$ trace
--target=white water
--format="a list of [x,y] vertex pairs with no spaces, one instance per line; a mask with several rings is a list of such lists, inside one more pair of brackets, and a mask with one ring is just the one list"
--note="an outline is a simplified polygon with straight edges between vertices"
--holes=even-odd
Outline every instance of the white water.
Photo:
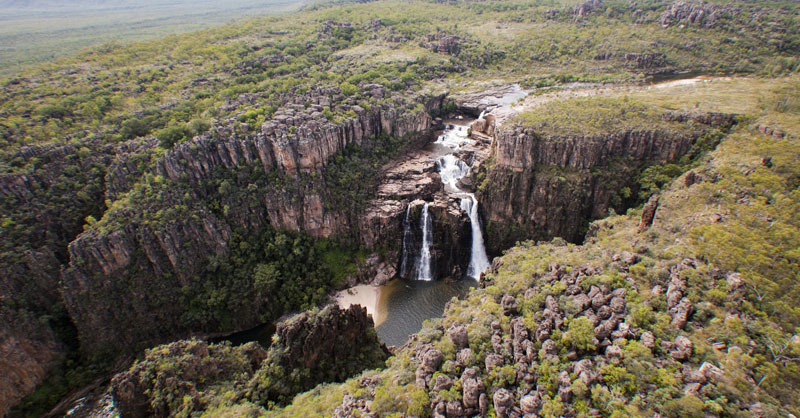
[[407,207],[403,225],[402,255],[400,271],[400,276],[405,278],[408,271],[409,257],[408,244],[407,242],[409,238],[413,239],[409,219],[411,206],[410,203]]
[[473,194],[467,194],[467,197],[462,198],[460,206],[467,214],[470,218],[472,235],[471,258],[466,275],[472,278],[479,279],[481,274],[489,268],[490,264],[486,253],[483,239],[478,211],[478,202]]
[[454,154],[448,154],[439,159],[436,164],[440,174],[441,180],[444,184],[450,186],[456,192],[461,191],[457,188],[456,184],[460,179],[469,174],[470,168],[465,162],[459,159]]
[[430,247],[432,239],[432,227],[428,209],[429,204],[426,202],[423,208],[421,216],[422,240],[422,244],[420,254],[420,259],[417,268],[417,280],[429,281],[433,279],[431,264],[431,258]]
[[439,144],[450,148],[454,150],[458,150],[464,144],[468,142],[467,133],[467,127],[459,125],[447,125],[447,129],[445,129],[444,133],[438,137],[434,144]]

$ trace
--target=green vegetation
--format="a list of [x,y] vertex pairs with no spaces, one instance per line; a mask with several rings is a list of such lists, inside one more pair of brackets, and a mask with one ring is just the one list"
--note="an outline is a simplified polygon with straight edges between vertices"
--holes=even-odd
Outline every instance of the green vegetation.
[[686,129],[685,125],[660,118],[665,110],[627,97],[620,98],[598,97],[585,98],[557,101],[542,107],[522,113],[517,121],[526,127],[530,127],[542,135],[565,136],[590,136],[600,134],[619,133],[639,129],[680,131]]
[[[330,292],[343,284],[344,275],[333,272],[326,261],[328,252],[339,255],[345,253],[332,245],[314,242],[309,236],[269,229],[260,236],[242,232],[234,235],[230,242],[231,254],[223,257],[212,257],[209,262],[208,271],[203,278],[183,288],[181,302],[184,312],[180,322],[190,329],[235,329],[238,318],[251,317],[256,311],[260,322],[270,322],[288,312],[309,309],[324,301]],[[350,265],[344,264],[339,269],[350,270]],[[337,262],[346,264],[349,257],[345,257]]]
[[[791,341],[797,333],[799,313],[790,301],[797,300],[797,292],[799,210],[800,148],[795,139],[786,140],[762,135],[743,123],[728,134],[723,134],[719,147],[692,167],[700,182],[687,186],[683,179],[664,183],[655,225],[638,234],[640,209],[595,222],[596,232],[582,245],[522,243],[505,253],[501,269],[487,278],[487,288],[473,291],[465,300],[451,302],[443,319],[426,323],[416,342],[397,354],[385,371],[370,374],[371,381],[382,380],[371,390],[355,378],[343,386],[358,398],[375,400],[382,416],[406,412],[413,402],[385,403],[384,395],[399,392],[396,387],[412,383],[418,363],[410,357],[419,344],[428,343],[440,348],[445,358],[438,372],[458,378],[461,368],[452,369],[454,354],[445,330],[451,325],[467,324],[469,345],[486,383],[499,381],[482,370],[484,357],[492,351],[490,323],[498,323],[506,336],[512,329],[499,304],[503,295],[513,295],[522,305],[522,317],[529,333],[537,330],[547,295],[563,295],[565,284],[550,282],[552,263],[558,263],[569,274],[587,267],[604,273],[585,278],[580,287],[601,286],[626,289],[626,323],[653,334],[655,345],[651,350],[635,337],[616,338],[613,343],[621,348],[617,357],[604,357],[605,366],[598,368],[602,384],[586,385],[571,373],[571,402],[561,401],[554,378],[561,371],[572,373],[575,360],[569,360],[568,353],[577,349],[578,359],[587,358],[597,362],[598,357],[586,336],[595,333],[585,316],[572,317],[569,303],[559,304],[568,316],[562,332],[552,332],[559,357],[537,361],[537,384],[545,386],[550,394],[544,398],[540,414],[587,416],[592,407],[602,416],[706,416],[740,416],[756,405],[769,417],[799,413],[800,403],[796,389],[800,383],[800,345]],[[666,309],[666,297],[652,292],[656,285],[665,286],[676,266],[686,259],[693,259],[698,265],[679,272],[687,284],[686,295],[695,308],[684,331],[670,324],[672,316]],[[775,117],[764,110],[780,107],[786,96],[762,96],[764,100],[742,100],[737,111],[760,121]],[[696,369],[705,363],[719,368],[721,374],[687,395],[681,365]],[[687,336],[694,346],[690,357],[684,362],[675,361],[659,343],[674,341],[677,336]],[[704,89],[698,100],[716,99],[728,106],[725,95],[742,95],[724,84]],[[636,251],[641,258],[629,267],[614,261],[610,255],[622,251]],[[457,393],[427,391],[429,399],[460,399],[460,387]],[[296,398],[290,410],[294,413],[313,404],[313,397]],[[775,92],[796,84],[793,79],[771,82]],[[735,82],[749,88],[764,81]],[[524,387],[525,382],[515,382],[512,387]],[[742,287],[731,277],[742,278]]]
[[[106,328],[121,329],[137,322],[142,311],[161,313],[147,328],[160,338],[180,333],[231,330],[319,304],[354,271],[358,261],[355,227],[383,164],[407,149],[409,138],[371,137],[331,155],[322,169],[285,173],[250,154],[232,163],[230,149],[205,150],[235,136],[243,148],[263,141],[262,128],[294,108],[337,130],[357,117],[356,104],[380,124],[380,116],[424,112],[424,105],[410,102],[419,92],[465,91],[487,80],[518,81],[530,87],[557,88],[571,82],[639,82],[650,76],[684,71],[776,77],[799,71],[798,4],[775,1],[731,5],[719,12],[716,24],[661,25],[657,17],[671,6],[669,2],[610,0],[578,17],[575,1],[403,2],[387,0],[368,3],[323,3],[288,16],[267,17],[143,43],[106,45],[18,73],[0,82],[0,270],[11,295],[2,295],[2,306],[55,330],[72,351],[50,381],[24,402],[20,414],[38,414],[67,390],[85,384],[104,362],[78,352],[74,330],[62,303],[67,284],[78,284],[75,299],[102,302],[112,290],[126,297]],[[441,329],[455,323],[467,324],[474,365],[480,365],[492,349],[492,321],[497,320],[505,333],[511,329],[499,303],[504,293],[519,296],[534,286],[534,297],[523,302],[523,322],[533,332],[546,297],[563,295],[566,286],[541,281],[551,261],[575,270],[589,264],[603,270],[585,283],[629,290],[630,324],[653,333],[658,341],[673,341],[679,332],[671,328],[663,297],[649,294],[655,284],[665,285],[670,269],[684,258],[696,258],[701,265],[690,275],[688,296],[697,308],[686,333],[696,345],[692,366],[708,361],[724,368],[727,379],[702,394],[682,396],[677,364],[668,358],[662,367],[650,367],[662,349],[646,352],[634,340],[621,342],[621,358],[601,369],[603,386],[575,384],[576,402],[562,402],[556,389],[559,372],[572,372],[566,357],[571,349],[587,355],[600,346],[585,336],[591,326],[574,311],[552,338],[558,352],[536,366],[547,388],[542,413],[588,415],[590,406],[605,416],[628,414],[679,416],[706,413],[735,415],[748,403],[758,401],[771,413],[797,412],[797,348],[790,344],[800,322],[797,309],[798,221],[798,81],[752,78],[551,103],[520,116],[519,121],[545,135],[591,135],[643,128],[686,133],[686,126],[661,117],[668,110],[747,113],[733,133],[708,131],[685,157],[668,165],[639,170],[611,160],[609,170],[622,170],[635,185],[619,187],[611,206],[663,193],[655,228],[636,235],[638,209],[596,223],[592,239],[583,246],[523,243],[505,256],[505,267],[490,277],[490,285],[451,305],[447,317],[421,331],[446,357],[441,370],[456,377],[455,350]],[[407,348],[399,353],[371,388],[351,380],[347,391],[372,400],[378,414],[430,415],[431,393],[414,387],[414,362]],[[314,231],[314,235],[338,234],[331,241],[286,231],[316,203],[303,200],[316,194],[323,209],[347,219],[342,231]],[[310,388],[306,367],[292,377],[278,369],[263,372],[261,405],[286,402],[293,393]],[[343,389],[330,385],[296,398],[298,405],[270,413],[303,416],[329,415]],[[102,268],[67,248],[79,236],[89,245],[102,242],[104,266],[125,266],[100,278]],[[260,406],[232,397],[208,410],[209,415],[264,413]],[[517,385],[514,369],[501,367],[482,377],[494,388]],[[643,249],[641,263],[622,270],[606,254]],[[740,272],[747,290],[737,297],[716,271]],[[702,181],[688,189],[674,180],[691,167]],[[85,267],[85,280],[58,282],[63,266],[65,275]],[[553,173],[561,188],[577,184],[577,175]],[[200,250],[189,237],[205,233],[216,241]],[[303,126],[285,122],[287,142],[296,139]],[[462,383],[457,381],[441,397],[458,400]],[[719,351],[710,346],[711,338],[741,350]],[[311,98],[319,94],[330,100],[312,112]],[[781,133],[788,139],[757,136],[755,129]],[[491,178],[478,178],[481,189],[491,188]],[[186,262],[175,272],[173,257]],[[141,240],[154,243],[146,253]],[[439,112],[454,110],[451,101]]]
[[34,0],[27,0],[3,5],[3,26],[0,30],[0,42],[4,47],[0,54],[0,76],[10,76],[24,71],[29,67],[66,56],[73,55],[88,47],[97,47],[107,42],[126,43],[193,31],[206,27],[225,24],[253,13],[264,14],[291,10],[299,7],[302,2],[294,1],[269,1],[257,0],[230,2],[192,1],[178,1],[167,4],[161,0],[141,1],[134,6],[118,1],[108,1],[97,4],[74,1],[53,3]]

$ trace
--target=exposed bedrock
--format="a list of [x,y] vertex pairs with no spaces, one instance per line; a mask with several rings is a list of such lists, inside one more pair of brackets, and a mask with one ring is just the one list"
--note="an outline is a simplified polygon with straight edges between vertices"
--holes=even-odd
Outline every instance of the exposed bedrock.
[[670,114],[664,114],[663,119],[681,123],[690,123],[693,128],[680,130],[652,129],[630,130],[584,137],[572,136],[542,135],[530,128],[513,125],[500,128],[493,143],[493,161],[485,168],[486,183],[477,193],[483,214],[487,221],[487,249],[495,255],[522,239],[545,240],[558,237],[575,242],[581,242],[590,221],[605,216],[609,210],[623,211],[634,201],[620,192],[627,187],[629,196],[636,196],[638,190],[637,175],[646,166],[675,161],[688,152],[696,140],[712,127],[725,127],[735,122],[732,115],[712,114]]
[[[257,236],[267,228],[304,232],[311,236],[350,240],[369,248],[383,247],[398,248],[400,244],[383,241],[400,226],[395,211],[388,217],[370,215],[381,211],[381,204],[369,201],[364,208],[340,207],[326,185],[324,173],[330,158],[350,144],[368,147],[374,138],[382,135],[401,139],[406,149],[418,149],[433,138],[433,122],[430,112],[441,107],[443,95],[408,100],[395,99],[368,111],[354,104],[345,107],[357,115],[333,124],[316,112],[314,106],[327,100],[324,96],[299,97],[312,105],[290,104],[281,110],[254,135],[242,136],[227,128],[217,128],[215,134],[198,137],[178,145],[157,162],[154,175],[171,185],[144,209],[151,214],[186,206],[187,215],[160,222],[127,209],[109,211],[103,220],[103,227],[88,229],[69,245],[70,263],[63,271],[62,288],[67,307],[78,329],[83,349],[88,353],[103,349],[127,350],[197,334],[237,331],[257,325],[263,315],[259,308],[237,313],[231,321],[198,329],[177,320],[189,309],[181,302],[182,290],[202,279],[208,270],[210,257],[228,257],[231,238],[240,230]],[[395,196],[426,191],[420,190],[401,191],[411,182],[397,177]],[[393,265],[397,258],[393,255],[370,261],[369,270],[381,265]],[[242,192],[226,194],[219,182],[222,177]],[[255,181],[252,172],[267,173]],[[422,189],[434,187],[432,179]],[[391,205],[388,198],[382,205]],[[116,180],[108,183],[126,184]]]

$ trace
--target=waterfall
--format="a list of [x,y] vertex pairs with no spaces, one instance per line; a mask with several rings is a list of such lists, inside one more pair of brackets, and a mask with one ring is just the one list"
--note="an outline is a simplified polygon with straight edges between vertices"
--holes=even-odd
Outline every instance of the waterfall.
[[405,278],[408,271],[409,257],[410,255],[408,249],[408,240],[413,238],[409,219],[410,215],[411,204],[409,204],[406,211],[403,226],[402,253],[402,257],[400,269],[400,276]]
[[419,262],[417,268],[417,280],[422,280],[429,281],[433,279],[431,264],[431,258],[430,247],[432,239],[432,227],[428,209],[428,204],[426,201],[421,215],[422,243]]
[[472,193],[461,199],[461,209],[465,211],[470,219],[472,235],[471,255],[467,273],[468,276],[476,279],[480,278],[481,273],[485,272],[490,266],[484,245],[478,211],[478,202]]
[[469,174],[470,168],[466,163],[451,153],[440,158],[436,163],[442,182],[452,187],[457,191],[456,183],[462,178],[468,174]]

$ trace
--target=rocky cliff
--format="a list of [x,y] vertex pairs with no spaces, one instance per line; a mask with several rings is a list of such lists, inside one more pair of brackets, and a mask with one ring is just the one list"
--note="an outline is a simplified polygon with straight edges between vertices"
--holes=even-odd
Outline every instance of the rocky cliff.
[[59,362],[60,357],[66,350],[58,341],[57,337],[49,327],[41,323],[35,315],[22,311],[16,311],[2,307],[0,311],[0,365],[0,416],[5,416],[9,409],[44,380],[51,367]]
[[115,376],[111,384],[111,391],[121,417],[165,417],[205,410],[230,402],[234,399],[247,400],[265,405],[274,402],[286,402],[295,394],[324,382],[341,381],[364,369],[381,366],[390,353],[378,342],[371,319],[364,308],[355,305],[344,311],[334,305],[320,310],[299,314],[278,324],[274,344],[267,350],[253,342],[233,348],[228,343],[210,344],[195,340],[177,342],[147,350],[145,358],[126,371]]
[[[124,198],[124,204],[115,204],[98,224],[69,244],[70,262],[63,274],[63,291],[68,309],[77,326],[84,351],[91,352],[106,348],[128,348],[150,344],[200,332],[229,331],[251,327],[263,320],[265,310],[254,300],[237,302],[253,306],[226,324],[189,325],[176,319],[187,316],[185,297],[187,286],[201,287],[211,259],[223,260],[230,256],[230,242],[234,236],[259,235],[266,230],[294,230],[310,236],[343,239],[373,245],[377,240],[366,224],[359,224],[367,203],[341,197],[352,189],[351,185],[340,191],[331,182],[340,182],[346,173],[332,158],[354,148],[382,155],[379,147],[417,148],[431,139],[432,121],[429,112],[441,106],[442,96],[421,97],[415,100],[391,97],[367,110],[333,90],[318,90],[296,97],[279,110],[256,134],[242,134],[231,128],[216,128],[212,134],[195,138],[167,152]],[[330,122],[318,111],[327,104],[346,116]],[[370,193],[375,178],[360,184]],[[383,97],[384,92],[375,86],[371,91]],[[334,178],[329,173],[345,173]],[[129,333],[131,325],[138,331]]]
[[336,305],[330,305],[320,310],[302,313],[278,324],[274,342],[262,366],[248,384],[247,398],[260,404],[277,403],[288,403],[295,394],[308,390],[319,383],[341,381],[363,370],[382,366],[390,354],[386,346],[379,342],[371,316],[367,315],[366,308],[354,304],[344,311]]
[[500,128],[493,143],[491,160],[485,166],[485,182],[478,194],[487,223],[487,248],[495,254],[523,239],[546,240],[557,236],[573,242],[580,242],[585,234],[589,221],[603,217],[612,209],[621,212],[633,202],[640,186],[636,180],[642,169],[650,165],[674,162],[691,150],[698,138],[714,128],[727,128],[734,122],[733,115],[713,114],[712,115],[664,113],[661,118],[666,124],[651,128],[623,129],[612,128],[607,132],[588,135],[562,135],[538,132],[535,128],[514,124]]

